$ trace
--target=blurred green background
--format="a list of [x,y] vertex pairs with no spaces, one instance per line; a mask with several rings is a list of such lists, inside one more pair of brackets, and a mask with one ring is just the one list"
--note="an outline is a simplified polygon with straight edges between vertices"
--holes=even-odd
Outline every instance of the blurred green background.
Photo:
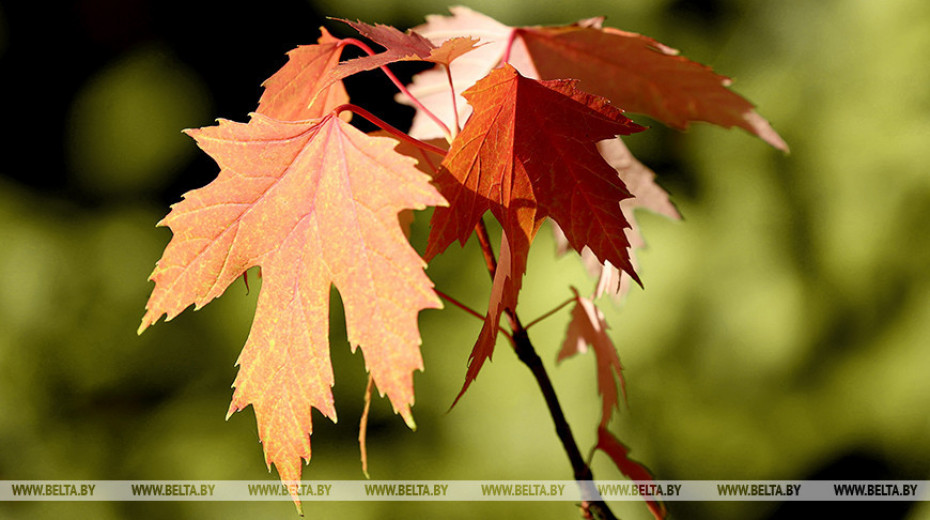
[[[626,369],[629,404],[610,426],[661,479],[930,479],[930,232],[930,4],[922,0],[646,1],[508,2],[478,0],[461,2],[511,25],[563,23],[607,14],[607,25],[647,34],[735,79],[734,89],[752,100],[792,147],[786,157],[743,132],[699,125],[682,134],[637,117],[652,129],[626,140],[640,159],[655,169],[685,218],[682,223],[640,214],[649,248],[639,254],[645,290],[635,289],[623,305],[601,302]],[[217,116],[243,121],[258,102],[261,82],[284,63],[287,49],[315,41],[319,24],[348,35],[325,15],[410,27],[447,6],[430,0],[213,2],[82,0],[55,4],[0,2],[0,65],[5,126],[0,167],[0,479],[268,479],[251,409],[225,420],[237,356],[246,338],[258,291],[236,283],[216,302],[135,336],[152,283],[145,281],[171,234],[153,226],[183,194],[212,180],[218,168],[179,130],[211,124]],[[370,471],[378,479],[567,479],[571,473],[533,379],[502,342],[494,359],[453,412],[445,413],[459,389],[480,322],[449,306],[420,314],[426,371],[416,375],[418,432],[410,432],[382,399],[374,402],[369,437]],[[361,479],[356,438],[365,380],[361,355],[350,355],[338,307],[331,321],[338,425],[315,415],[314,454],[305,479]],[[71,518],[295,518],[291,503],[48,503],[0,503],[2,519]],[[554,365],[569,313],[565,310],[531,330],[583,451],[593,445],[599,414],[592,355]],[[307,503],[308,518],[499,517],[577,518],[571,503]],[[543,231],[532,252],[519,313],[528,321],[570,296],[570,283],[587,293],[593,285],[575,255],[556,260],[550,233]],[[428,270],[438,287],[483,311],[490,285],[474,243],[452,248]],[[672,518],[723,519],[789,518],[816,508],[816,503],[672,503]],[[348,85],[355,101],[401,126],[410,120],[410,110],[390,107],[391,86],[373,74]],[[916,504],[854,504],[846,514],[930,520],[928,503]],[[613,506],[622,518],[650,518],[644,504],[628,502]],[[606,457],[597,454],[592,468],[599,479],[621,478]],[[412,239],[422,247],[427,215],[419,215]],[[840,515],[848,505],[834,504],[828,510]],[[418,69],[397,67],[406,78]]]

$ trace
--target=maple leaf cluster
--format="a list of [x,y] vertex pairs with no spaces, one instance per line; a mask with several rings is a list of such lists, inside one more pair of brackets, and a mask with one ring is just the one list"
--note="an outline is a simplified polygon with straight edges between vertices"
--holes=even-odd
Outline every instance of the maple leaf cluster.
[[[155,284],[139,333],[163,316],[169,321],[189,306],[203,307],[251,267],[260,266],[263,282],[252,329],[240,357],[229,414],[253,405],[268,467],[275,465],[283,481],[300,480],[302,461],[311,459],[312,407],[335,421],[328,333],[330,286],[336,286],[344,303],[350,348],[361,348],[372,383],[412,428],[413,372],[423,368],[417,319],[420,310],[442,306],[423,268],[453,242],[466,243],[490,212],[502,228],[487,313],[469,362],[460,398],[493,352],[503,314],[515,311],[531,245],[546,218],[552,221],[563,251],[577,250],[600,279],[591,299],[574,293],[575,306],[559,361],[593,346],[603,407],[598,444],[631,479],[650,477],[606,428],[623,387],[620,360],[593,299],[605,293],[620,295],[638,278],[631,250],[642,245],[632,211],[639,206],[676,219],[679,215],[649,169],[636,160],[618,137],[645,130],[624,115],[624,110],[641,113],[681,130],[695,120],[743,128],[786,152],[788,147],[749,102],[728,89],[729,81],[653,39],[603,26],[599,17],[559,27],[510,27],[460,6],[449,17],[431,16],[425,25],[406,32],[387,26],[343,21],[385,50],[377,53],[357,38],[337,39],[323,29],[317,43],[293,49],[286,64],[264,83],[265,90],[248,124],[219,120],[219,125],[186,131],[220,166],[219,176],[207,186],[188,192],[160,223],[174,234],[150,278]],[[350,104],[342,80],[352,75],[381,68],[399,87],[398,101],[417,107],[409,133],[393,129],[362,108]],[[435,206],[426,251],[422,259],[407,241],[398,216]],[[426,61],[436,66],[416,76],[410,86],[401,85],[385,66],[396,61]],[[352,114],[371,120],[384,130],[366,135],[348,122]],[[351,44],[368,55],[343,62],[342,49]],[[657,517],[665,515],[661,505],[649,503]]]

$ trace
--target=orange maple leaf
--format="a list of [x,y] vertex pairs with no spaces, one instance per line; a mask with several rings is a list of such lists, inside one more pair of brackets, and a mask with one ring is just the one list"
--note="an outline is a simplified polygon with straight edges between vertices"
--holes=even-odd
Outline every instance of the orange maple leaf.
[[[321,27],[321,35],[317,44],[299,46],[288,53],[289,61],[278,71],[262,84],[265,88],[256,111],[269,117],[284,121],[298,121],[319,118],[329,113],[332,109],[349,101],[348,95],[341,81],[331,82],[324,86],[323,81],[325,74],[338,66],[343,46],[325,28]],[[317,95],[314,100],[314,94],[321,90],[325,91]]]
[[394,139],[369,137],[332,114],[316,121],[282,122],[254,113],[248,125],[222,120],[217,126],[187,131],[221,167],[219,177],[205,187],[189,192],[158,225],[169,226],[174,235],[151,277],[155,284],[139,332],[164,315],[170,320],[192,303],[198,309],[221,294],[234,279],[253,266],[262,267],[263,283],[251,332],[240,356],[230,414],[252,404],[268,465],[275,464],[283,481],[300,480],[301,459],[310,459],[311,407],[336,421],[332,395],[333,375],[329,357],[328,324],[330,287],[335,284],[344,302],[348,340],[353,349],[360,346],[376,386],[412,428],[413,371],[422,369],[417,322],[419,310],[442,307],[423,269],[426,265],[406,240],[397,221],[399,211],[446,203],[424,175],[414,167],[414,160],[394,152]]

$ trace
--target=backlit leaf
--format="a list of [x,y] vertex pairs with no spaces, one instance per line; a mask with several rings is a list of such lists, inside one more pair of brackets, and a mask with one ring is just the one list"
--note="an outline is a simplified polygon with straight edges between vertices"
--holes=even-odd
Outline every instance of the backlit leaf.
[[283,481],[300,480],[302,459],[310,459],[311,408],[336,421],[332,395],[333,375],[329,357],[329,298],[331,284],[338,288],[344,304],[348,339],[352,348],[362,347],[367,368],[381,394],[386,394],[395,409],[412,428],[413,371],[422,369],[417,315],[421,309],[441,307],[423,270],[425,264],[407,242],[398,223],[398,212],[445,203],[411,159],[395,153],[393,139],[368,137],[332,114],[319,120],[285,123],[255,113],[248,125],[221,120],[219,126],[187,131],[221,167],[219,177],[207,186],[187,193],[160,224],[171,228],[174,235],[151,277],[156,283],[140,328],[140,332],[164,315],[170,320],[192,303],[198,309],[221,294],[230,283],[252,266],[261,266],[263,281],[252,329],[238,362],[240,368],[229,413],[253,405],[267,462],[276,466]]

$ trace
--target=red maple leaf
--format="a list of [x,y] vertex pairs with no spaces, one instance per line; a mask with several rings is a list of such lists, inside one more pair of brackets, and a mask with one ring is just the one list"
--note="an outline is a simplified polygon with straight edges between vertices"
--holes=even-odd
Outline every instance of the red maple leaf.
[[577,90],[573,81],[542,82],[522,77],[510,65],[493,72],[464,94],[475,111],[451,146],[436,181],[451,206],[434,212],[426,255],[427,261],[457,240],[464,244],[482,215],[489,209],[503,226],[514,254],[516,273],[524,272],[528,247],[543,218],[550,216],[562,227],[571,245],[579,251],[586,245],[599,257],[632,272],[626,251],[629,244],[622,230],[628,226],[618,203],[630,195],[614,170],[601,157],[595,145],[598,141],[643,130],[602,99]]
[[[637,160],[623,143],[622,138],[598,142],[598,148],[602,156],[610,165],[616,169],[620,179],[629,190],[634,197],[621,201],[621,208],[631,226],[626,233],[631,245],[630,256],[631,263],[638,272],[635,250],[645,246],[645,241],[640,232],[635,216],[635,209],[644,209],[660,214],[672,219],[680,219],[679,213],[669,199],[668,193],[655,182],[655,173]],[[593,298],[608,294],[619,300],[628,292],[632,282],[631,276],[611,265],[601,263],[587,247],[581,253],[583,263],[591,274],[599,279]],[[563,254],[570,249],[568,242],[558,225],[553,227],[556,239],[558,253]]]
[[730,79],[714,73],[710,68],[680,56],[678,51],[645,36],[612,28],[601,28],[599,18],[570,26],[521,28],[517,31],[526,46],[541,79],[579,78],[581,88],[607,98],[627,111],[645,114],[676,128],[684,129],[693,121],[705,121],[727,128],[737,126],[757,135],[776,148],[787,151],[787,145],[763,118],[756,113],[752,104],[727,88],[731,83]]
[[217,126],[187,131],[221,167],[219,177],[205,187],[187,193],[160,224],[171,228],[174,235],[151,277],[156,283],[140,328],[140,333],[164,314],[169,321],[192,303],[198,309],[221,294],[234,279],[253,266],[262,267],[263,283],[251,332],[238,362],[240,368],[229,413],[253,405],[268,465],[275,464],[283,481],[299,480],[303,459],[310,459],[311,409],[316,408],[335,421],[331,389],[333,377],[329,356],[328,313],[330,286],[335,285],[344,301],[348,339],[353,349],[361,346],[368,370],[382,395],[386,393],[396,412],[412,427],[413,371],[422,368],[417,317],[421,309],[441,307],[419,257],[406,240],[397,221],[399,211],[445,203],[411,159],[394,152],[395,140],[367,136],[333,115],[307,122],[281,122],[256,113],[247,125],[223,120]]
[[491,359],[498,335],[500,318],[505,309],[515,309],[517,297],[522,284],[522,273],[515,273],[510,245],[506,233],[502,233],[496,269],[494,274],[488,308],[484,322],[475,345],[469,357],[465,381],[462,388],[452,404],[453,407],[464,394],[470,385],[476,378],[485,361]]
[[[576,290],[572,288],[575,295],[575,306],[572,310],[572,316],[563,346],[557,358],[559,362],[567,358],[586,351],[589,344],[593,348],[596,360],[598,388],[602,398],[602,417],[598,429],[598,440],[596,448],[605,452],[625,476],[636,481],[653,481],[652,475],[642,464],[628,457],[629,449],[618,440],[608,429],[608,424],[615,409],[619,408],[619,398],[618,385],[625,398],[625,384],[622,374],[622,368],[616,348],[607,333],[608,326],[601,311],[597,308],[593,301],[579,296]],[[660,520],[666,516],[666,510],[664,504],[650,497],[646,497],[647,504],[654,516]]]
[[[611,28],[601,28],[601,18],[588,19],[568,26],[510,28],[488,17],[462,7],[452,8],[452,17],[433,16],[415,30],[427,36],[436,45],[448,39],[469,34],[480,34],[483,47],[468,57],[467,66],[450,68],[457,93],[469,87],[504,58],[526,77],[544,79],[578,78],[581,89],[607,98],[616,106],[633,113],[643,113],[676,128],[685,129],[691,121],[703,121],[727,127],[738,126],[757,135],[776,148],[787,151],[787,145],[761,116],[755,112],[752,104],[727,88],[732,83],[729,79],[715,73],[709,68],[678,55],[678,51],[648,37]],[[451,90],[444,73],[428,71],[416,76],[409,90],[447,125],[453,125]],[[437,126],[418,110],[410,134],[420,138],[438,137],[442,135]],[[467,116],[468,108],[464,103],[457,103],[461,119]]]
[[[608,455],[622,473],[632,480],[640,482],[653,482],[653,476],[642,464],[628,457],[629,449],[618,440],[605,426],[601,425],[598,429],[598,442],[595,448],[601,450]],[[667,514],[665,504],[656,499],[648,496],[645,499],[650,510],[657,520],[663,520]]]
[[[321,35],[317,44],[299,46],[288,53],[289,60],[282,68],[263,83],[265,88],[256,111],[269,117],[284,121],[296,121],[320,118],[338,106],[349,102],[349,98],[342,82],[329,82],[327,87],[322,84],[326,74],[338,65],[343,46],[321,26]],[[323,90],[315,99],[314,94]]]
[[[544,218],[551,217],[562,227],[570,244],[578,251],[587,246],[601,259],[622,267],[634,276],[627,251],[629,244],[623,230],[628,226],[620,207],[620,201],[630,196],[614,170],[601,157],[596,146],[597,141],[642,130],[603,99],[577,90],[572,81],[542,82],[521,77],[510,65],[491,73],[464,94],[475,110],[463,130],[452,143],[436,182],[451,206],[434,211],[426,255],[427,261],[457,240],[464,244],[485,212],[490,211],[502,225],[513,258],[508,274],[517,290],[525,270],[529,247]],[[483,331],[471,357],[481,360],[490,356],[476,353],[492,351],[500,314],[493,299],[489,308],[490,330]],[[470,368],[466,388],[477,372]],[[515,292],[505,303],[516,305]]]

